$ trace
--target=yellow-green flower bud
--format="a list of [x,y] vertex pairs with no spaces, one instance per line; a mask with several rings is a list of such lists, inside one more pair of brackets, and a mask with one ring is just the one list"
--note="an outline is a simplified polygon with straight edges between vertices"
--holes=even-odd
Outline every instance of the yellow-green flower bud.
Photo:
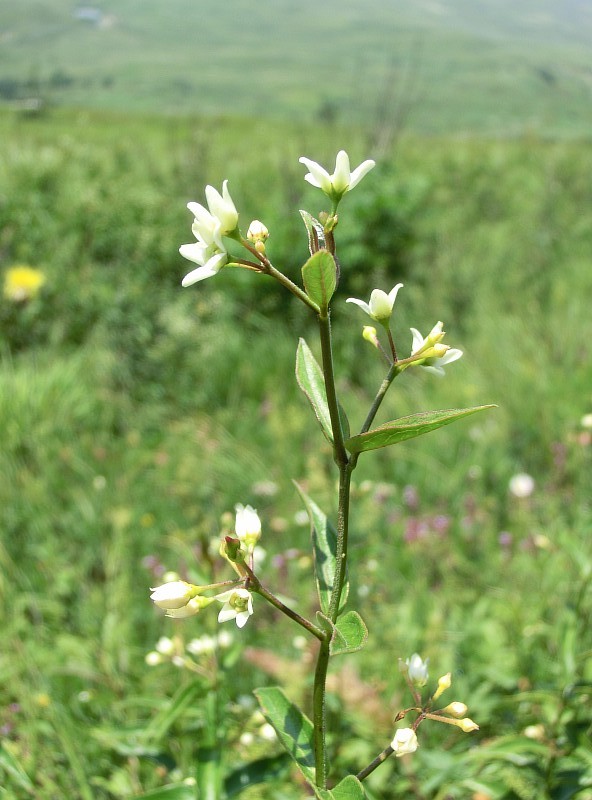
[[362,333],[363,338],[377,348],[379,347],[379,340],[378,340],[376,328],[369,326],[364,326]]
[[477,730],[479,730],[479,726],[472,720],[467,717],[462,719],[457,722],[458,727],[465,732],[471,732]]
[[452,682],[451,679],[451,673],[447,673],[447,674],[439,678],[438,685],[437,689],[432,698],[434,701],[440,697],[443,692],[450,688]]
[[459,718],[464,716],[468,710],[467,705],[461,702],[455,701],[446,706],[443,710],[442,708],[442,713],[447,713],[455,717]]

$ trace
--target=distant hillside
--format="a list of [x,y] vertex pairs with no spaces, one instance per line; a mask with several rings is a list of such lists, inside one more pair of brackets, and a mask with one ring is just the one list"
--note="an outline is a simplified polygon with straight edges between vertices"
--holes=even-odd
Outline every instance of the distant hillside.
[[586,135],[592,130],[592,4],[586,0],[330,0],[226,0],[110,0],[78,5],[70,0],[21,0],[0,4],[0,104],[17,105],[40,99],[55,104],[169,113],[244,114],[358,122],[366,120],[392,128],[403,126],[429,133],[473,131],[512,134],[533,130],[544,133]]

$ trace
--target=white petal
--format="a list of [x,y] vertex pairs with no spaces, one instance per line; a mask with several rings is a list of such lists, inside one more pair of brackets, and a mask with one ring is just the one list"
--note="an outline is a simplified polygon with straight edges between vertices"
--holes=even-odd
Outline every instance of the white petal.
[[410,328],[413,338],[411,355],[415,354],[422,347],[424,343],[424,338],[418,330],[414,328]]
[[236,615],[236,624],[238,628],[243,628],[246,624],[251,614],[247,610],[240,612]]
[[393,307],[399,290],[403,287],[403,283],[398,283],[391,291],[388,295],[389,300],[391,304],[391,308]]
[[211,214],[205,207],[200,204],[196,202],[191,202],[187,204],[187,207],[191,212],[194,216],[196,220],[205,222],[214,220]]
[[443,367],[439,366],[420,364],[421,368],[426,371],[441,377],[445,376],[445,371]]
[[464,351],[454,348],[450,348],[440,360],[440,363],[443,365],[451,363],[457,360],[462,357]]
[[182,285],[183,287],[187,287],[217,274],[227,261],[227,253],[222,253],[214,256],[204,265],[189,273],[183,278]]
[[309,174],[305,176],[305,180],[326,192],[331,192],[332,186],[331,177],[327,171],[316,162],[304,157],[302,157],[298,160],[305,165],[309,170]]
[[340,193],[347,191],[350,186],[350,165],[349,158],[346,151],[342,150],[337,153],[335,170],[331,179],[332,186],[334,191]]
[[372,160],[366,160],[355,169],[351,174],[348,191],[354,188],[371,169],[375,166],[375,162]]
[[372,316],[372,312],[370,306],[365,302],[359,299],[355,298],[348,298],[345,302],[356,304],[370,316]]
[[235,609],[231,607],[229,603],[226,603],[222,608],[219,613],[218,618],[218,622],[221,623],[237,618],[237,613]]
[[201,265],[205,264],[206,256],[206,247],[199,243],[192,243],[180,246],[179,251],[182,256],[188,260]]
[[389,296],[382,290],[378,289],[374,289],[371,293],[369,306],[371,312],[371,316],[380,321],[385,320],[390,318],[392,310],[392,305],[389,300]]

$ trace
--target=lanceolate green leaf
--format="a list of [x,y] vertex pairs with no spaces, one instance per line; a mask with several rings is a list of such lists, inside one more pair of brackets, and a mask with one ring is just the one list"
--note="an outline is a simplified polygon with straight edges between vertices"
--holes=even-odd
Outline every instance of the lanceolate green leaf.
[[337,269],[334,257],[326,250],[321,249],[310,257],[302,268],[302,273],[304,285],[307,294],[319,307],[325,313],[335,290],[337,281]]
[[298,345],[296,359],[296,376],[298,384],[308,399],[327,439],[332,443],[333,437],[329,410],[327,402],[325,384],[322,370],[304,339],[300,337]]
[[294,761],[309,784],[314,787],[315,783],[315,773],[313,743],[313,724],[286,696],[280,687],[265,687],[254,691],[264,715],[276,731],[279,740],[286,751]]
[[352,610],[337,619],[330,645],[330,651],[331,655],[336,655],[355,652],[361,649],[366,643],[368,636],[368,630],[362,618],[357,612]]
[[423,435],[455,421],[484,410],[497,407],[494,405],[486,405],[463,409],[450,409],[424,412],[404,417],[387,423],[373,430],[351,437],[345,441],[345,447],[353,454],[388,446]]
[[314,564],[314,569],[320,606],[324,614],[329,614],[331,595],[335,579],[336,567],[337,532],[326,516],[314,502],[299,486],[295,484],[304,503],[310,519],[313,544]]
[[[315,414],[323,432],[329,442],[333,443],[333,434],[330,415],[327,401],[324,377],[322,370],[304,339],[300,338],[297,350],[296,361],[296,376],[298,384],[309,400]],[[340,406],[339,411],[344,438],[349,437],[349,423],[344,410]]]

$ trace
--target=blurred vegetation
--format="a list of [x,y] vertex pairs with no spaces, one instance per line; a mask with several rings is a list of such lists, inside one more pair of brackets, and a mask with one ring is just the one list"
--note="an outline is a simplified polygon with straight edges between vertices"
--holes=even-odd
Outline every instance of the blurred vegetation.
[[[255,615],[205,677],[169,663],[148,667],[143,658],[161,635],[191,639],[216,630],[215,612],[181,623],[164,619],[150,606],[147,589],[169,568],[193,579],[226,576],[213,562],[212,547],[236,501],[255,505],[264,521],[265,581],[310,614],[314,608],[308,539],[291,479],[296,479],[330,513],[334,486],[331,456],[292,375],[298,335],[316,347],[312,321],[264,277],[226,269],[209,282],[182,291],[179,245],[192,239],[186,201],[203,201],[203,185],[227,179],[244,227],[256,216],[271,229],[268,252],[296,281],[307,253],[298,207],[318,213],[319,195],[302,180],[301,154],[329,165],[342,144],[356,163],[367,155],[367,132],[224,118],[172,120],[58,112],[36,120],[6,113],[0,117],[0,269],[26,264],[42,272],[46,281],[29,301],[0,300],[1,539],[0,768],[3,798],[128,798],[192,776],[212,728],[231,742],[222,755],[228,773],[255,757],[276,755],[277,745],[260,736],[246,695],[256,685],[286,681],[293,696],[307,696],[308,646],[277,635],[277,618],[259,601]],[[363,316],[343,300],[404,282],[395,313],[399,352],[411,347],[410,324],[424,332],[442,318],[450,343],[466,352],[442,380],[405,372],[385,404],[382,421],[421,409],[497,403],[495,411],[360,461],[354,492],[352,591],[370,628],[370,643],[360,654],[334,660],[331,704],[334,774],[360,770],[391,740],[394,713],[407,703],[395,662],[415,651],[430,657],[432,677],[453,671],[451,698],[466,702],[482,730],[476,736],[422,725],[421,748],[409,763],[388,762],[367,781],[372,796],[509,800],[591,798],[590,476],[592,433],[580,420],[592,411],[590,320],[592,225],[591,149],[584,143],[542,141],[534,137],[506,141],[403,138],[343,204],[337,239],[343,275],[333,314],[339,379],[351,423],[359,426],[384,370],[360,335]],[[278,782],[244,792],[244,797],[301,797],[303,789]],[[534,494],[518,499],[508,491],[509,478],[522,471],[534,476]],[[212,674],[219,689],[212,708]],[[187,785],[176,796],[195,797]]]
[[589,136],[591,125],[589,46],[592,36],[592,14],[588,3],[571,0],[494,0],[416,0],[412,4],[390,0],[326,0],[321,6],[314,0],[232,0],[232,4],[209,0],[141,0],[103,0],[99,3],[73,3],[69,0],[21,0],[0,7],[2,66],[0,74],[0,104],[34,112],[49,106],[81,107],[128,112],[179,114],[240,114],[332,124],[359,124],[377,118],[393,123],[396,128],[430,134],[458,131],[518,135],[533,130],[556,136]]

